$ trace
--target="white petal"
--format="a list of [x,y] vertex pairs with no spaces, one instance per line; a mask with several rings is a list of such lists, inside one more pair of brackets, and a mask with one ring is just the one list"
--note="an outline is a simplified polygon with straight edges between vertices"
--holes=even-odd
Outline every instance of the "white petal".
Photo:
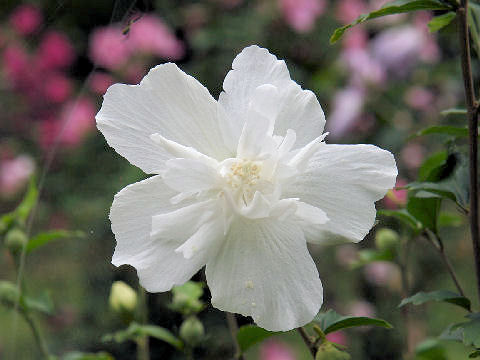
[[171,159],[166,162],[166,170],[161,174],[166,184],[172,188],[180,192],[197,192],[214,188],[219,186],[219,176],[217,170],[199,161],[188,159]]
[[306,234],[308,241],[319,243],[337,238],[345,238],[355,242],[361,241],[369,231],[374,224],[376,212],[374,203],[385,195],[387,191],[394,186],[397,173],[395,161],[393,154],[372,145],[322,145],[310,160],[304,173],[299,175],[294,183],[288,185],[285,189],[284,197],[296,197],[306,203],[310,204],[325,211],[329,221],[323,225],[318,225],[316,235],[312,238],[312,229],[307,229],[310,234]]
[[329,219],[324,211],[316,207],[300,201],[297,204],[297,208],[295,214],[298,218],[305,222],[316,225],[324,224],[328,222]]
[[158,173],[165,159],[172,157],[150,139],[150,135],[158,133],[167,138],[183,145],[192,147],[204,154],[220,160],[227,157],[228,151],[223,144],[221,133],[218,123],[216,102],[205,87],[192,77],[184,73],[174,64],[169,63],[155,67],[145,76],[139,85],[132,85],[116,84],[110,87],[104,97],[102,107],[96,117],[99,130],[103,133],[108,143],[120,154],[125,157],[132,163],[148,173]]
[[202,225],[188,240],[175,250],[175,252],[184,254],[183,255],[186,259],[190,259],[193,257],[202,257],[202,262],[206,263],[209,258],[213,258],[221,242],[224,238],[225,230],[224,223],[221,216],[217,216],[216,218]]
[[273,141],[272,138],[268,139],[269,131],[271,128],[271,123],[270,119],[251,109],[249,112],[248,120],[246,121],[239,140],[237,151],[237,157],[245,159],[257,159],[261,154],[263,149],[268,141],[268,140]]
[[[196,259],[186,260],[182,254],[178,254],[174,251],[181,243],[174,237],[161,240],[151,237],[152,216],[161,213],[168,213],[178,209],[178,205],[172,205],[168,200],[177,193],[164,184],[160,176],[155,176],[143,181],[127,186],[116,195],[111,209],[110,216],[112,227],[117,243],[112,261],[114,265],[130,264],[136,268],[141,283],[149,292],[166,291],[175,285],[182,284],[193,276],[205,263]],[[192,221],[198,221],[202,214],[195,214],[198,216],[188,219]],[[182,241],[188,238],[188,234],[183,234]],[[182,229],[195,228],[190,224]],[[171,234],[178,236],[178,228]]]
[[290,78],[288,70],[284,61],[279,60],[265,49],[255,46],[251,46],[244,49],[235,59],[232,65],[232,69],[227,75],[223,83],[224,92],[220,93],[219,104],[225,120],[220,123],[223,130],[223,134],[230,148],[234,151],[234,144],[237,144],[244,124],[247,119],[246,114],[250,103],[255,97],[255,89],[265,84],[275,85],[279,91],[276,111],[277,115],[274,133],[283,137],[288,129],[294,129],[297,134],[297,142],[296,147],[304,146],[322,133],[325,122],[324,113],[315,95],[310,91],[304,90]]
[[310,322],[320,309],[323,291],[316,267],[306,247],[306,243],[300,228],[293,223],[269,219],[252,221],[237,219],[232,225],[226,240],[216,257],[207,263],[206,272],[207,282],[212,294],[212,304],[221,310],[238,313],[252,317],[259,326],[271,331],[287,331]]

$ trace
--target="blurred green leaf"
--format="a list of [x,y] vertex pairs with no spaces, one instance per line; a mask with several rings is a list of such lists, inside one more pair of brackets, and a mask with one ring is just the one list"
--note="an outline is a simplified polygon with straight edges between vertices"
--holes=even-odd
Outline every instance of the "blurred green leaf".
[[410,214],[404,209],[396,210],[390,210],[382,209],[377,211],[378,215],[382,216],[393,217],[397,219],[410,228],[416,233],[420,232],[422,229],[421,223]]
[[450,291],[446,290],[437,290],[439,291],[425,292],[419,292],[412,296],[402,300],[398,307],[401,307],[407,304],[419,305],[429,301],[444,302],[450,303],[461,307],[469,311],[471,306],[470,300],[460,295]]
[[439,31],[441,29],[451,23],[456,16],[456,12],[451,11],[444,14],[437,16],[435,16],[432,20],[431,19],[427,25],[431,33]]
[[395,257],[393,252],[389,249],[381,250],[370,249],[366,249],[358,252],[358,260],[352,263],[351,268],[357,268],[376,261],[392,261]]
[[440,113],[442,116],[457,115],[466,115],[467,113],[467,109],[463,108],[452,108],[441,111]]
[[15,215],[20,221],[25,222],[36,203],[38,196],[38,189],[37,189],[34,177],[31,177],[28,189],[22,201],[16,209],[15,211]]
[[407,140],[410,140],[417,137],[434,134],[438,134],[451,136],[456,138],[461,137],[468,137],[468,127],[461,127],[442,125],[434,125],[416,132],[413,135],[409,136]]
[[480,349],[480,313],[472,313],[465,316],[470,319],[469,321],[452,325],[449,329],[449,331],[457,331],[461,333],[463,342],[466,346],[473,346]]
[[455,166],[456,162],[456,158],[453,156],[447,154],[447,151],[444,150],[436,153],[427,158],[423,163],[419,169],[418,176],[418,180],[421,181],[435,182],[439,180],[448,176],[453,170]]
[[438,221],[438,226],[441,227],[458,227],[464,224],[464,218],[456,214],[448,212],[442,212],[439,214]]
[[415,350],[416,360],[448,360],[445,349],[440,342],[436,339],[428,339],[423,341],[417,345]]
[[53,314],[54,309],[54,305],[50,295],[47,291],[44,291],[39,297],[35,298],[28,296],[22,295],[21,302],[24,307],[28,310],[32,310],[41,312],[49,315]]
[[281,332],[275,332],[269,331],[254,325],[246,325],[239,328],[237,335],[237,340],[239,344],[242,353],[249,349],[251,347],[255,345],[272,336],[279,334]]
[[200,312],[206,306],[200,299],[203,294],[203,284],[198,282],[188,281],[185,284],[178,286],[173,287],[172,290],[173,297],[172,302],[169,306],[172,310],[179,312],[185,315],[194,314]]
[[407,203],[407,211],[422,224],[423,228],[429,228],[432,232],[437,233],[437,220],[441,202],[441,199],[437,198],[420,198],[413,196],[409,196]]
[[389,328],[393,328],[393,326],[384,320],[375,318],[363,317],[343,316],[330,309],[327,312],[318,314],[314,319],[320,326],[323,332],[326,334],[337,331],[342,329],[361,326],[375,326]]
[[407,185],[406,188],[412,191],[416,191],[415,197],[422,198],[426,198],[437,197],[442,198],[449,199],[456,202],[456,197],[453,192],[449,191],[447,186],[442,184],[429,182],[412,182]]
[[134,341],[144,336],[149,336],[163,341],[171,345],[179,350],[183,350],[183,342],[178,338],[172,334],[169,330],[162,327],[157,326],[153,325],[141,325],[137,323],[132,322],[127,329],[121,330],[114,333],[104,335],[102,338],[102,341],[114,341],[120,343],[130,340]]
[[86,235],[80,231],[56,230],[51,231],[43,232],[37,235],[30,239],[26,247],[27,254],[28,253],[52,241],[60,239],[72,238],[76,237],[77,238],[82,238]]
[[469,354],[469,358],[475,358],[480,357],[480,349],[478,349]]
[[87,353],[75,351],[74,352],[70,352],[64,355],[62,359],[65,360],[114,360],[114,357],[107,353],[108,352],[88,353]]
[[396,14],[421,10],[450,10],[451,7],[439,0],[397,0],[386,3],[378,10],[369,13],[361,15],[352,23],[336,29],[330,39],[330,43],[334,43],[339,40],[348,29],[365,21],[384,16]]

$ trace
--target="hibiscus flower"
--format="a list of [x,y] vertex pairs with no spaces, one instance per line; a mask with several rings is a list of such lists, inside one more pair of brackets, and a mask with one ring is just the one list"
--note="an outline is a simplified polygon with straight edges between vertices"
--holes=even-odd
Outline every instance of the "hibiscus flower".
[[151,70],[138,85],[114,84],[106,92],[102,107],[96,117],[98,128],[116,151],[152,177],[126,187],[115,196],[109,216],[117,243],[112,261],[114,265],[130,264],[136,268],[142,286],[149,292],[163,292],[187,281],[205,265],[207,282],[212,295],[212,305],[222,310],[251,316],[258,325],[269,330],[287,331],[310,322],[320,309],[323,299],[323,290],[316,266],[307,249],[307,242],[319,244],[334,239],[362,240],[373,225],[376,215],[375,204],[395,183],[397,169],[391,153],[371,145],[328,145],[324,141],[325,116],[319,103],[312,91],[304,90],[291,79],[285,63],[259,46],[249,46],[236,57],[223,85],[223,90],[217,102],[203,85],[171,63],[159,65]]

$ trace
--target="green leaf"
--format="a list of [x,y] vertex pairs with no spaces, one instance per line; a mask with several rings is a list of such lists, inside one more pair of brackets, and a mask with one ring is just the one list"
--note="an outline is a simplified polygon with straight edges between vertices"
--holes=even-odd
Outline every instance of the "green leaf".
[[441,199],[437,198],[420,198],[413,196],[409,196],[407,203],[407,211],[422,224],[423,228],[427,228],[437,234],[437,219],[441,203]]
[[443,116],[456,115],[467,115],[467,109],[463,108],[451,108],[442,111],[439,113]]
[[416,191],[415,197],[422,198],[428,198],[435,197],[449,199],[455,202],[456,201],[456,197],[454,193],[448,190],[448,187],[442,184],[429,182],[412,182],[407,185],[406,188],[412,191]]
[[25,222],[36,203],[38,196],[38,190],[36,186],[34,176],[30,180],[28,189],[22,201],[16,209],[15,211],[15,215],[20,221]]
[[65,360],[114,360],[113,356],[112,356],[106,352],[91,353],[87,353],[75,351],[74,352],[70,352],[64,355],[62,359]]
[[469,358],[475,358],[480,357],[480,349],[478,349],[469,354]]
[[441,227],[458,227],[463,225],[464,223],[464,218],[456,214],[448,212],[442,212],[439,214],[438,221],[438,226]]
[[249,349],[251,347],[255,345],[272,336],[279,334],[281,332],[275,332],[269,331],[254,325],[246,325],[239,328],[237,335],[237,340],[239,344],[242,353]]
[[439,180],[448,176],[453,170],[456,164],[456,156],[447,154],[447,151],[441,151],[432,155],[425,160],[419,169],[418,180],[421,181],[435,182]]
[[388,328],[393,328],[393,326],[384,320],[375,318],[361,317],[343,316],[339,314],[332,310],[329,310],[325,313],[320,313],[315,317],[314,321],[318,322],[323,332],[326,334],[337,331],[342,329],[361,326],[376,326]]
[[455,138],[464,137],[468,137],[468,127],[461,127],[442,125],[435,125],[418,131],[414,135],[409,136],[407,140],[410,140],[414,138],[427,135],[436,134],[447,135]]
[[401,307],[407,304],[419,305],[429,301],[444,302],[450,303],[461,307],[469,311],[471,306],[470,300],[460,295],[450,291],[446,290],[437,290],[439,291],[425,292],[419,292],[412,296],[407,298],[403,299],[399,305]]
[[64,238],[82,238],[85,236],[83,232],[79,231],[57,230],[53,230],[51,231],[43,232],[37,235],[30,239],[26,247],[27,254],[28,253],[52,241]]
[[357,268],[376,261],[392,261],[395,257],[393,252],[387,249],[383,250],[366,249],[358,252],[358,260],[352,263],[351,268]]
[[473,346],[480,349],[480,313],[472,313],[465,316],[471,320],[466,322],[455,324],[450,327],[450,331],[459,331],[462,333],[462,337],[464,345],[469,346]]
[[421,223],[404,209],[396,210],[390,210],[382,209],[377,211],[378,215],[382,216],[393,217],[397,219],[409,227],[416,233],[420,232],[422,229]]
[[456,16],[456,13],[451,11],[441,15],[437,16],[435,16],[432,20],[431,19],[427,25],[431,33],[439,31],[441,29],[451,23]]
[[448,360],[445,349],[440,342],[436,339],[427,339],[416,346],[415,353],[416,355],[415,360]]
[[38,298],[34,298],[26,295],[22,295],[21,302],[24,308],[30,311],[38,311],[49,315],[53,314],[54,309],[54,305],[49,293],[45,290]]
[[330,39],[330,43],[334,43],[339,40],[348,29],[365,21],[384,16],[420,10],[450,10],[450,6],[438,0],[397,0],[387,3],[379,9],[368,14],[361,15],[352,23],[336,29]]
[[203,294],[203,284],[197,282],[189,281],[182,285],[173,287],[172,290],[173,294],[172,303],[168,306],[173,310],[181,313],[185,315],[188,315],[197,313],[204,309],[205,305],[200,299]]
[[104,335],[102,338],[102,341],[114,341],[118,343],[124,342],[128,340],[136,340],[141,337],[148,336],[161,340],[171,345],[179,350],[182,350],[184,345],[182,341],[171,333],[168,329],[161,327],[153,325],[141,325],[137,323],[132,322],[127,329],[121,330],[114,333]]

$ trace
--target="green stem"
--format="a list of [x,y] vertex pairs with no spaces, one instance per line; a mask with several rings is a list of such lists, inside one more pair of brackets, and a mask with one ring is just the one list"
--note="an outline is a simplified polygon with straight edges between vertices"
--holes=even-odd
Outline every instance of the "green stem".
[[226,316],[227,322],[235,348],[235,359],[240,360],[244,360],[244,358],[242,354],[240,346],[237,339],[238,328],[238,324],[235,315],[231,313],[227,312],[226,311]]
[[305,343],[309,349],[313,357],[314,359],[316,355],[316,349],[314,340],[309,336],[307,332],[303,327],[298,327],[297,330]]
[[22,310],[22,314],[24,318],[30,327],[38,347],[43,358],[47,360],[51,357],[49,353],[48,348],[44,339],[41,332],[37,326],[35,322],[28,312]]
[[468,0],[462,0],[460,6],[457,10],[459,22],[459,39],[461,50],[461,64],[464,83],[469,131],[469,147],[470,151],[469,155],[470,181],[470,230],[474,253],[474,257],[477,281],[477,289],[480,300],[480,240],[479,225],[478,180],[478,105],[476,101],[472,75],[469,33],[467,17],[468,13]]
[[[143,336],[136,340],[137,348],[137,360],[150,360],[149,345],[149,336]],[[147,324],[148,320],[148,312],[147,295],[145,291],[142,287],[139,287],[138,293],[139,293],[140,317],[141,324]]]

